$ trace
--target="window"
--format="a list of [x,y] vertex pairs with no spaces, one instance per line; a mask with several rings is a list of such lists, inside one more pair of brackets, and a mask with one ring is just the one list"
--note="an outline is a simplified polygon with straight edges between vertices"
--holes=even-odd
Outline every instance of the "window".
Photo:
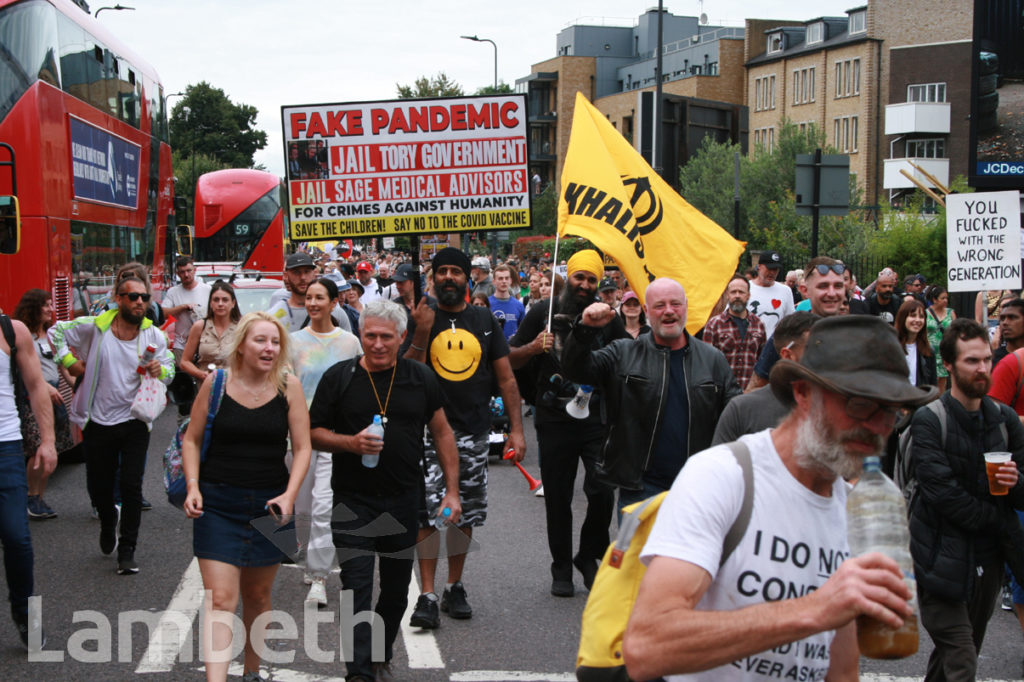
[[931,138],[927,139],[908,140],[906,143],[906,156],[909,158],[946,158],[945,149],[945,139],[941,138]]
[[779,31],[778,33],[769,34],[767,41],[767,53],[770,54],[783,51],[784,45],[783,34]]
[[756,147],[760,147],[770,151],[773,147],[774,143],[774,127],[764,127],[766,128],[754,129],[754,143]]
[[815,101],[814,93],[815,67],[793,70],[793,104],[796,105]]
[[946,102],[946,83],[931,83],[929,84],[914,84],[908,86],[907,97],[908,102]]
[[858,116],[847,116],[834,118],[834,145],[840,152],[856,153],[859,147],[858,141],[859,125]]
[[807,26],[805,42],[808,44],[812,44],[824,41],[824,26],[823,22],[816,22]]
[[860,89],[860,58],[851,59],[835,62],[835,97],[839,98],[859,95]]
[[860,33],[866,31],[866,11],[858,11],[850,14],[849,17],[848,32],[851,34]]
[[20,3],[15,5],[10,5],[0,13],[0,43],[3,47],[3,57],[0,61],[0,119],[6,116],[18,99],[38,79],[58,86],[58,69],[55,58],[54,49],[58,42],[54,10],[50,5],[43,3]]
[[754,93],[755,111],[759,111],[776,108],[775,91],[775,75],[770,75],[757,78],[755,78],[755,89]]

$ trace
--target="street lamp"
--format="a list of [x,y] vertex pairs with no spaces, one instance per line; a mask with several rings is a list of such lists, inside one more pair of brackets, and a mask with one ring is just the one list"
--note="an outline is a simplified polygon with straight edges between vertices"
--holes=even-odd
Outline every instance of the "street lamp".
[[485,38],[480,38],[475,35],[471,36],[463,35],[460,38],[476,42],[486,42],[490,43],[494,49],[494,88],[497,92],[498,84],[498,69],[497,48],[496,44],[493,40]]
[[136,9],[133,7],[125,6],[118,4],[111,7],[107,6],[101,7],[96,10],[93,17],[98,17],[99,13],[105,10],[125,11],[126,10],[133,11]]

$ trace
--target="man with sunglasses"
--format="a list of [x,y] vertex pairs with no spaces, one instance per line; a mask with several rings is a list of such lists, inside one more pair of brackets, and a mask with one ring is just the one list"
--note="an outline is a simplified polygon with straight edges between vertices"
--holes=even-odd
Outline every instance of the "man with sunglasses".
[[[805,267],[804,280],[800,287],[801,292],[809,304],[809,311],[820,317],[830,317],[843,314],[842,307],[846,299],[846,291],[844,277],[846,266],[838,260],[824,256],[819,256],[810,260]],[[772,367],[781,358],[770,336],[754,368],[754,372],[745,389],[748,393],[767,384]]]
[[[901,409],[933,400],[938,390],[913,387],[895,331],[876,318],[849,316],[821,320],[812,327],[801,361],[781,360],[771,372],[771,389],[791,411],[779,427],[740,437],[750,456],[750,482],[745,481],[744,469],[724,444],[691,456],[662,504],[640,558],[647,566],[624,638],[623,656],[630,678],[680,680],[857,679],[859,661],[855,619],[865,614],[895,628],[914,612],[907,603],[911,596],[897,562],[877,552],[849,558],[846,516],[847,480],[859,474],[863,457],[880,455]],[[722,546],[748,498],[746,529],[733,550],[725,557]]]
[[[72,401],[69,418],[83,430],[86,455],[87,486],[101,523],[99,543],[102,554],[108,555],[118,548],[118,573],[122,575],[136,574],[139,569],[134,557],[138,537],[142,507],[142,481],[149,439],[149,425],[132,417],[131,406],[144,372],[168,385],[174,376],[174,360],[162,331],[144,315],[151,297],[144,282],[133,276],[117,283],[115,293],[119,309],[107,311],[98,316],[87,316],[54,325],[48,332],[57,358],[74,376],[83,375]],[[120,535],[118,539],[118,512],[114,502],[114,479],[119,465],[120,471],[121,500]],[[144,363],[143,359],[149,346],[155,349],[153,359]]]
[[[918,486],[910,504],[910,546],[918,589],[922,623],[935,644],[927,666],[926,680],[975,680],[977,659],[1002,581],[1004,561],[1019,580],[1024,578],[1024,532],[1013,510],[1024,509],[1024,480],[1019,473],[1024,460],[1024,429],[1012,408],[989,398],[992,353],[987,330],[970,318],[954,320],[940,342],[940,355],[951,379],[951,389],[939,399],[945,415],[945,426],[931,409],[916,411],[912,423],[912,466]],[[983,453],[1011,451],[1013,460],[999,467],[994,478],[1007,489],[1006,494],[991,494]]]

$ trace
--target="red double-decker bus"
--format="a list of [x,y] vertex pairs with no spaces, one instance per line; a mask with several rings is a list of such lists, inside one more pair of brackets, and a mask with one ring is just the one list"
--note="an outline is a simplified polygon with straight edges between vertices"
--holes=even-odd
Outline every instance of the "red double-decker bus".
[[70,318],[72,285],[84,275],[94,287],[106,284],[119,265],[136,259],[150,267],[156,289],[161,291],[174,250],[168,224],[173,224],[173,182],[164,93],[155,71],[71,0],[0,0],[0,142],[10,146],[13,168],[0,168],[0,196],[16,195],[20,211],[20,235],[0,242],[0,307],[11,312],[24,291],[34,286],[51,292],[59,319]]
[[284,256],[284,226],[280,195],[280,179],[272,173],[248,169],[226,169],[203,174],[198,179],[195,196],[195,222],[194,257],[197,262],[230,262],[240,269],[276,273],[283,272]]

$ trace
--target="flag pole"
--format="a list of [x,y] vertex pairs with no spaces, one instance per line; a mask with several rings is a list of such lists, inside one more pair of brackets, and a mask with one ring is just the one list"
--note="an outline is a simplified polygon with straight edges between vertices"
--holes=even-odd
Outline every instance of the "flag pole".
[[555,266],[558,262],[557,256],[560,234],[560,230],[556,229],[556,238],[553,252],[551,276],[551,281],[549,307],[547,325],[545,330],[550,332],[552,323],[554,306],[555,290],[555,278],[557,274],[555,271]]

